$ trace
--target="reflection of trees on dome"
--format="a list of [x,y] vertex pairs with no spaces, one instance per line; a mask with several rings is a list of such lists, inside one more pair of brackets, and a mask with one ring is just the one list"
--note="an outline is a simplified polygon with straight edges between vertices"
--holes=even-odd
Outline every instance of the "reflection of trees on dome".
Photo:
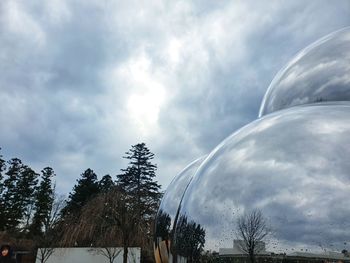
[[174,257],[174,263],[176,255],[181,257],[186,258],[187,262],[199,262],[203,249],[205,242],[205,230],[198,224],[193,220],[189,222],[186,216],[181,216],[178,220],[175,231],[175,235],[173,249],[175,253],[173,253]]
[[164,240],[165,240],[169,239],[170,233],[171,219],[169,215],[162,210],[159,210],[157,217],[156,226],[156,234]]
[[[170,216],[161,209],[158,211],[157,218],[155,224],[155,234],[154,241],[156,257],[157,259],[159,256],[159,262],[167,262],[169,255],[169,250],[171,230],[171,220]],[[165,248],[166,252],[162,253],[162,243],[164,243]]]

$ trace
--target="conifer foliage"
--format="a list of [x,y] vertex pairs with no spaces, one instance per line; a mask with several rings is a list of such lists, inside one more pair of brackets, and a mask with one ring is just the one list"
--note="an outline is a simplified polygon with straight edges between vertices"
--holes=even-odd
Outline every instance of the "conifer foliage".
[[[3,174],[2,174],[3,172],[6,168],[6,163],[4,159],[2,159],[3,157],[0,153],[0,193],[4,192],[3,191]],[[1,152],[1,148],[0,146],[0,150]],[[1,206],[1,202],[0,204]]]
[[24,163],[18,158],[13,158],[6,162],[0,154],[0,231],[4,231],[4,233],[10,233],[19,237],[23,237],[27,238],[42,235],[44,227],[50,217],[54,200],[54,189],[52,181],[54,174],[53,169],[49,167],[43,168],[40,180],[39,175],[34,170]]
[[81,175],[80,179],[77,180],[77,184],[74,186],[73,191],[69,195],[69,199],[66,206],[63,210],[63,215],[74,214],[78,213],[83,206],[91,199],[99,193],[99,187],[97,179],[97,176],[92,169],[88,168],[88,169],[84,171]]
[[23,164],[20,159],[16,158],[12,158],[8,163],[8,169],[5,174],[5,178],[3,184],[4,190],[1,196],[3,209],[0,214],[1,228],[4,230],[11,230],[13,231],[19,228],[20,224],[24,224],[30,217],[31,207],[34,196],[35,188],[37,181],[38,174],[34,172],[31,168]]
[[[3,183],[4,178],[3,173],[5,171],[6,167],[6,161],[4,160],[2,155],[0,153],[0,198],[0,230],[3,229],[4,219],[4,211],[5,205],[3,200],[4,182]],[[1,151],[1,147],[0,149]]]
[[161,195],[160,190],[160,185],[154,179],[157,166],[158,165],[151,163],[154,158],[154,154],[146,147],[145,143],[138,143],[140,144],[133,145],[123,158],[129,159],[129,164],[126,169],[122,169],[122,174],[117,175],[118,181],[117,179],[118,184],[122,189],[133,197],[135,206],[136,205],[140,218],[151,218],[156,212]]
[[55,175],[53,169],[49,167],[45,167],[41,172],[41,180],[39,185],[36,191],[34,205],[34,214],[31,227],[31,233],[34,235],[42,235],[43,232],[45,232],[44,229],[50,219],[50,213],[52,210],[54,199],[54,188],[52,183],[52,179]]
[[140,144],[133,145],[125,155],[124,158],[130,160],[127,168],[120,170],[124,173],[117,175],[117,184],[121,190],[125,193],[128,198],[127,203],[127,207],[133,211],[135,221],[134,222],[134,228],[136,231],[136,235],[142,237],[142,244],[138,244],[142,249],[142,260],[144,261],[152,255],[152,235],[153,223],[158,207],[161,196],[160,186],[155,179],[157,167],[157,165],[152,162],[154,158],[154,154],[146,147],[145,143],[138,143]]
[[103,176],[101,180],[100,180],[98,184],[99,184],[99,191],[102,193],[106,193],[110,191],[114,188],[115,184],[112,178],[108,173],[107,175]]

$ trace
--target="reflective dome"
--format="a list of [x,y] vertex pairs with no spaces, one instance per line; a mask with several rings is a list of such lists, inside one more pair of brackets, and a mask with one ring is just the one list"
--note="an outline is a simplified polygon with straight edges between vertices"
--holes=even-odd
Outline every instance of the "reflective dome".
[[262,227],[260,232],[265,234],[258,242],[262,250],[258,253],[270,256],[291,257],[301,255],[325,255],[330,251],[338,251],[337,256],[342,257],[341,251],[347,248],[350,237],[350,208],[349,204],[350,188],[350,103],[320,103],[311,105],[295,107],[268,115],[242,128],[223,141],[203,162],[188,187],[182,200],[174,234],[171,240],[172,251],[178,262],[200,262],[204,256],[222,254],[237,254],[237,246],[243,251],[242,243],[244,226],[249,230],[246,223],[253,221],[253,227]]
[[182,197],[188,185],[191,180],[197,169],[205,158],[206,157],[201,157],[194,161],[190,164],[174,178],[167,188],[166,192],[165,192],[158,210],[155,226],[155,234],[154,239],[155,257],[157,263],[163,263],[168,262],[169,258],[170,246],[169,240],[173,230],[174,223]]
[[328,101],[350,101],[350,27],[337,31],[321,39],[300,52],[287,66],[278,73],[270,85],[266,93],[260,108],[259,117],[283,109],[298,105]]

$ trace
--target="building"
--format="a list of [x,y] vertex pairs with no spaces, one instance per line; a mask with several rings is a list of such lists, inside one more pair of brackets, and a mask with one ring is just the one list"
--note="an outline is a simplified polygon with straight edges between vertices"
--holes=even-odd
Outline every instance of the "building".
[[[264,242],[260,242],[257,252],[255,256],[256,260],[256,263],[350,263],[350,258],[348,253],[332,252],[318,253],[320,254],[305,252],[293,252],[289,254],[282,253],[278,254],[271,252],[266,251],[266,246]],[[218,261],[224,263],[250,263],[248,255],[242,250],[243,244],[243,240],[234,240],[233,247],[231,248],[220,248],[219,251]]]

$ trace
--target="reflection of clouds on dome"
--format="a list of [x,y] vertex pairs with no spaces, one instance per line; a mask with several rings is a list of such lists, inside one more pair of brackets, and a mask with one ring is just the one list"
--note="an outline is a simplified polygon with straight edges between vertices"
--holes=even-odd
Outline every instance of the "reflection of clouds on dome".
[[279,72],[272,82],[265,96],[260,109],[259,117],[272,112],[293,106],[311,103],[329,101],[350,101],[350,28],[345,28],[329,35],[319,40],[302,51],[283,69]]
[[[230,248],[234,239],[238,239],[237,230],[238,219],[254,211],[261,212],[271,231],[265,240],[268,251],[276,253],[289,253],[293,251],[308,251],[308,253],[318,253],[326,251],[341,251],[350,239],[349,227],[350,209],[347,202],[350,189],[350,121],[350,27],[330,34],[301,51],[273,80],[265,96],[260,109],[259,119],[235,132],[215,148],[205,160],[198,162],[185,184],[181,182],[181,174],[173,180],[162,201],[160,210],[171,214],[171,228],[175,232],[170,234],[171,254],[190,261],[204,251],[217,251],[221,248]],[[157,223],[162,218],[158,214]]]
[[235,224],[238,216],[245,212],[257,208],[261,210],[271,226],[277,243],[275,253],[287,245],[297,247],[304,246],[304,249],[315,250],[321,243],[325,246],[338,245],[350,239],[350,233],[344,230],[349,228],[350,208],[347,201],[350,190],[350,164],[348,156],[350,156],[350,104],[337,104],[319,104],[306,107],[297,107],[267,116],[243,128],[229,137],[213,151],[200,167],[184,196],[180,216],[185,215],[205,229],[206,237],[205,249],[217,250],[221,247],[230,247],[235,236]]
[[168,214],[171,218],[171,226],[173,225],[175,216],[181,201],[183,195],[187,187],[196,171],[202,162],[206,157],[201,157],[191,163],[178,174],[172,181],[167,188],[162,199],[159,209]]

